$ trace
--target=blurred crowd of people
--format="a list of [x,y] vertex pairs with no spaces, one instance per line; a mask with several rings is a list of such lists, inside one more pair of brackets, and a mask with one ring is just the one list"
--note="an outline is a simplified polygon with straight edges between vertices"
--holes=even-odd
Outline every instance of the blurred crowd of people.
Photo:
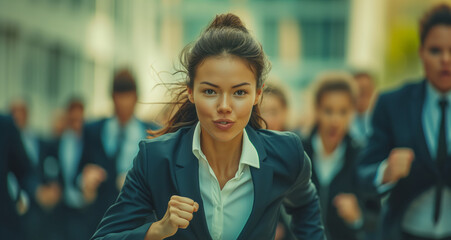
[[[450,118],[451,82],[451,9],[448,5],[440,5],[431,10],[422,20],[420,54],[425,72],[425,80],[379,95],[373,75],[368,72],[327,72],[320,75],[313,83],[313,106],[314,124],[307,136],[296,129],[288,129],[289,103],[286,90],[280,83],[270,82],[265,83],[260,112],[268,129],[279,131],[294,131],[301,136],[305,150],[312,160],[312,180],[318,190],[324,226],[329,239],[450,239],[451,197],[450,191],[451,141]],[[115,115],[89,123],[84,122],[84,104],[81,99],[73,98],[67,104],[63,129],[53,140],[43,139],[29,129],[27,104],[23,101],[14,101],[10,106],[10,116],[1,116],[0,121],[1,197],[8,200],[8,204],[3,205],[0,227],[2,239],[16,239],[19,231],[25,239],[89,239],[94,232],[106,209],[115,201],[125,180],[126,175],[138,150],[138,142],[148,136],[148,130],[157,130],[160,124],[152,122],[144,122],[135,117],[134,110],[137,100],[137,85],[131,73],[124,69],[115,74],[111,96],[114,103]],[[275,239],[292,239],[289,228],[290,217],[282,211]]]
[[[367,72],[357,72],[352,75],[346,72],[327,72],[320,75],[314,83],[313,92],[314,123],[308,135],[302,135],[297,131],[303,140],[304,149],[312,161],[312,180],[317,188],[320,199],[322,217],[328,239],[380,239],[378,232],[381,206],[379,199],[365,198],[360,192],[357,177],[357,159],[361,149],[366,144],[369,134],[367,119],[371,114],[373,103],[377,96],[375,82],[371,74]],[[281,131],[287,130],[288,100],[283,87],[269,82],[264,90],[261,106],[262,117],[266,120],[269,129]],[[289,230],[289,217],[283,211],[275,239],[292,239]]]
[[[17,135],[17,141],[11,141],[10,136],[2,132],[6,140],[15,145],[12,151],[27,153],[22,156],[7,157],[6,160],[15,161],[29,166],[15,169],[11,168],[7,178],[8,186],[1,194],[8,194],[10,199],[16,204],[15,210],[20,216],[16,221],[1,223],[1,236],[9,236],[13,239],[19,238],[16,233],[23,233],[25,239],[89,239],[94,232],[105,211],[115,200],[124,182],[126,174],[138,150],[137,145],[139,141],[146,138],[149,130],[155,130],[160,127],[154,122],[144,122],[135,117],[134,112],[138,97],[136,81],[128,70],[120,70],[115,75],[111,94],[114,105],[114,115],[108,118],[98,120],[85,124],[84,115],[84,102],[78,98],[73,98],[68,101],[64,115],[55,125],[54,130],[56,136],[51,139],[44,139],[32,131],[28,125],[29,120],[27,103],[22,100],[13,101],[10,105],[10,115],[14,125],[10,125],[11,134]],[[23,177],[41,186],[21,191]],[[8,124],[9,117],[4,117],[5,124]],[[15,232],[16,228],[22,230]],[[36,195],[29,194],[36,192]]]
[[[118,71],[113,80],[112,96],[115,112],[113,116],[88,123],[84,120],[84,102],[78,98],[72,98],[68,101],[63,121],[56,122],[55,130],[56,136],[51,139],[43,139],[27,127],[29,120],[27,103],[22,100],[15,100],[10,105],[10,116],[15,125],[21,143],[17,142],[26,154],[30,166],[28,171],[40,185],[37,196],[30,196],[28,191],[22,190],[14,171],[8,173],[8,193],[15,204],[15,211],[20,215],[19,222],[25,239],[89,239],[94,232],[106,209],[115,201],[138,149],[138,142],[148,136],[148,130],[157,130],[160,125],[154,122],[143,122],[134,116],[134,109],[137,102],[137,86],[131,73],[127,70]],[[311,156],[313,164],[313,180],[319,191],[327,232],[338,239],[361,239],[369,233],[375,233],[379,218],[380,204],[361,198],[356,187],[355,164],[358,152],[367,140],[369,120],[372,104],[377,94],[373,77],[368,72],[358,72],[353,75],[343,72],[329,72],[316,81],[314,99],[315,123],[310,136],[301,136],[301,131],[287,128],[289,112],[289,102],[286,90],[280,83],[270,81],[266,83],[261,104],[261,113],[266,122],[268,129],[279,131],[293,131],[303,138],[306,152]],[[282,214],[276,239],[291,239],[287,214]],[[171,111],[169,105],[166,111]]]

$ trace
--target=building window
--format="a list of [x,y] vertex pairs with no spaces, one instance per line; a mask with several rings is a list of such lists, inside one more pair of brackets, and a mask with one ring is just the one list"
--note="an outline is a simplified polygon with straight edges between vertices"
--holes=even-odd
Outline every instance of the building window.
[[263,37],[264,41],[263,44],[263,48],[265,52],[268,56],[272,58],[276,58],[278,57],[279,35],[279,24],[277,20],[278,19],[265,19],[263,22],[264,31],[264,35]]
[[304,58],[309,59],[336,59],[334,60],[344,59],[345,55],[345,51],[346,21],[342,19],[338,20],[334,19],[316,19],[312,20],[302,20],[300,25],[302,38],[302,54]]

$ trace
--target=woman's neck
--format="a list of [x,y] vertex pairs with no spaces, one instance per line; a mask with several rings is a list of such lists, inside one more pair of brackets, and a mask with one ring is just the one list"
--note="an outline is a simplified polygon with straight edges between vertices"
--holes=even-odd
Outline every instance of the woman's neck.
[[324,153],[327,155],[329,155],[333,153],[337,148],[342,141],[343,139],[343,137],[342,137],[337,141],[326,136],[326,134],[321,134],[323,133],[319,132],[320,139],[323,146]]
[[210,166],[213,170],[220,185],[221,190],[227,182],[234,177],[238,169],[242,148],[243,135],[242,133],[237,136],[229,142],[219,142],[214,140],[209,136],[207,136],[202,130],[201,135],[201,148],[208,161]]

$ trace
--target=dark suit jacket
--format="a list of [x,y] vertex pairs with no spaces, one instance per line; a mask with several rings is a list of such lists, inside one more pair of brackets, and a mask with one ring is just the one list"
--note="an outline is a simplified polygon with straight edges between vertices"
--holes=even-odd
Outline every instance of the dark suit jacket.
[[[84,129],[83,138],[83,150],[78,172],[81,173],[85,165],[90,163],[99,165],[107,171],[107,179],[99,186],[97,199],[89,206],[87,210],[90,216],[88,221],[92,221],[88,224],[92,227],[92,234],[108,207],[113,204],[119,193],[116,183],[117,176],[116,163],[116,159],[113,159],[106,154],[102,141],[102,130],[107,120],[106,118],[101,120],[87,124]],[[144,131],[148,129],[157,130],[157,124],[148,124],[140,121]]]
[[8,172],[13,172],[16,176],[21,187],[28,191],[29,197],[34,197],[34,194],[37,187],[37,182],[33,175],[30,163],[27,157],[21,140],[20,135],[11,118],[0,115],[0,204],[0,239],[20,239],[21,232],[20,227],[19,218],[16,211],[15,203],[10,197],[7,187],[7,176]]
[[[312,137],[316,130],[315,128],[308,140],[303,142],[306,153],[312,158],[312,167],[313,171],[312,176],[312,180],[318,190],[318,194],[320,197],[324,223],[328,238],[330,240],[338,239],[343,240],[362,239],[364,233],[363,230],[367,228],[368,224],[374,222],[377,217],[372,214],[366,214],[366,200],[364,200],[360,194],[357,182],[357,170],[356,165],[357,157],[361,149],[359,145],[351,139],[349,135],[345,136],[343,141],[346,143],[346,147],[343,166],[333,178],[328,187],[321,186],[315,170],[314,150],[312,144]],[[362,215],[363,225],[356,229],[351,227],[338,215],[337,210],[333,203],[334,198],[341,193],[352,193],[358,198],[360,207],[362,211]],[[373,219],[368,219],[369,217]]]
[[[29,206],[28,210],[21,218],[24,228],[26,239],[31,239],[36,240],[47,239],[49,240],[58,238],[53,237],[59,231],[58,225],[57,214],[58,204],[50,209],[43,208],[34,198],[30,198]],[[38,138],[38,163],[32,167],[34,174],[39,180],[39,182],[43,184],[56,183],[60,183],[59,179],[60,171],[59,163],[56,158],[52,156],[52,145],[50,141]]]
[[[378,167],[381,162],[388,157],[390,152],[394,148],[403,147],[413,148],[415,154],[415,158],[412,164],[409,176],[398,181],[395,186],[391,191],[387,204],[388,208],[384,217],[383,224],[383,239],[401,239],[401,222],[407,208],[413,200],[426,190],[435,185],[438,179],[442,178],[447,187],[451,187],[451,155],[446,159],[445,168],[438,170],[431,156],[428,149],[424,134],[422,122],[422,112],[426,89],[426,81],[418,83],[409,84],[395,91],[384,94],[380,96],[375,108],[372,120],[373,132],[366,147],[361,156],[361,160],[359,168],[360,182],[362,185],[362,190],[371,196],[378,195],[374,182]],[[438,174],[440,170],[442,174]]]
[[[62,192],[62,197],[59,203],[55,208],[55,222],[51,228],[50,232],[51,232],[58,237],[53,239],[77,240],[80,239],[89,239],[95,226],[91,227],[95,223],[91,223],[93,216],[89,211],[93,209],[90,207],[83,206],[79,208],[75,208],[67,204],[66,201],[64,192],[68,182],[65,181],[65,172],[63,172],[63,165],[61,155],[63,150],[61,146],[62,143],[61,138],[56,138],[49,142],[50,156],[45,160],[52,161],[56,160],[56,164],[58,175],[56,176],[48,176],[46,180],[56,181],[60,184]],[[72,185],[76,184],[77,172],[80,161],[74,164],[77,168],[71,170],[75,172],[73,178],[68,180]],[[78,161],[81,159],[75,159]],[[51,239],[47,237],[46,239]]]
[[[109,208],[100,225],[92,239],[143,239],[148,229],[153,222],[163,217],[167,209],[167,205],[171,196],[176,195],[188,197],[199,203],[200,207],[187,229],[179,229],[171,239],[211,239],[206,222],[199,186],[198,165],[198,159],[192,154],[192,146],[194,127],[183,128],[176,132],[140,143],[140,151],[134,162],[134,166],[129,172],[124,186],[115,204]],[[287,212],[293,216],[294,233],[301,239],[324,239],[324,233],[320,218],[319,204],[315,188],[310,180],[310,161],[304,153],[301,142],[298,137],[291,133],[281,133],[265,130],[255,130],[248,126],[246,130],[250,140],[256,148],[260,161],[260,169],[250,167],[254,186],[254,204],[249,218],[238,239],[273,239],[280,209],[282,202],[287,208]],[[299,176],[303,183],[297,185],[293,184]]]

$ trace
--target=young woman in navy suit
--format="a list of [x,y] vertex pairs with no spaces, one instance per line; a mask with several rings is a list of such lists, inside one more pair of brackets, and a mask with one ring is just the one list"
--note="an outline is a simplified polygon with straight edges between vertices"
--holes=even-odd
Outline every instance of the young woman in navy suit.
[[[357,90],[351,75],[343,72],[331,72],[323,75],[317,80],[316,90],[314,94],[315,125],[308,138],[303,141],[304,149],[311,158],[312,164],[312,180],[317,188],[321,206],[323,221],[326,231],[327,238],[333,240],[341,239],[352,240],[365,239],[365,231],[374,229],[378,217],[377,212],[378,202],[363,199],[357,185],[357,176],[356,161],[361,148],[359,144],[352,139],[349,134],[349,128],[352,118],[355,113]],[[367,211],[367,207],[375,211]]]
[[140,150],[128,175],[117,201],[109,208],[92,239],[274,239],[280,206],[284,204],[292,218],[293,231],[299,239],[324,239],[324,231],[322,227],[317,194],[311,180],[311,163],[304,151],[299,138],[293,134],[262,130],[262,119],[259,114],[258,106],[264,81],[269,65],[261,46],[251,35],[238,17],[232,14],[218,15],[194,44],[187,47],[182,53],[182,62],[186,75],[185,87],[176,97],[177,110],[165,128],[152,134],[159,136],[140,143]]

